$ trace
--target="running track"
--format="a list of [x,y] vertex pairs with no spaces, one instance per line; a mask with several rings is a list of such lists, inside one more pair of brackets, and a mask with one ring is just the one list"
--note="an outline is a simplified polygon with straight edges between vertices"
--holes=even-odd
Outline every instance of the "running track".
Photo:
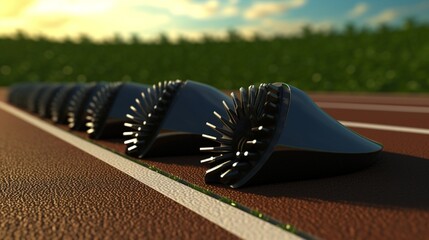
[[[132,161],[121,156],[125,146],[119,143],[104,141],[89,142],[82,133],[68,131],[63,127],[24,113],[4,103],[7,90],[1,89],[0,97],[0,239],[15,238],[93,238],[222,239],[249,238],[262,239],[295,238],[310,236],[327,239],[429,239],[429,97],[390,95],[384,96],[368,95],[312,94],[313,99],[330,114],[359,133],[384,144],[384,150],[379,161],[369,169],[351,174],[328,178],[248,187],[236,190],[220,186],[206,185],[203,180],[205,166],[198,163],[202,156],[148,159]],[[301,235],[297,236],[241,210],[149,169],[141,164],[151,166],[231,200],[237,205],[258,211],[273,222],[291,225],[299,230]]]

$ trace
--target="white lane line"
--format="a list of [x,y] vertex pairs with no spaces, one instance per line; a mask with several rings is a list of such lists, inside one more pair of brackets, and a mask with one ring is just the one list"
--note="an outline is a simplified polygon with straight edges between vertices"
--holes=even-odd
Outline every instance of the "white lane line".
[[359,128],[370,129],[388,131],[400,132],[409,133],[420,134],[429,135],[429,129],[418,128],[408,127],[389,125],[380,124],[364,123],[359,122],[343,121],[338,121],[345,126],[350,127]]
[[0,108],[5,111],[41,129],[91,155],[112,166],[164,195],[235,235],[244,239],[301,239],[299,236],[295,235],[232,206],[215,199],[209,196],[153,171],[112,152],[80,138],[74,135],[56,127],[25,112],[0,101]]
[[339,109],[358,110],[381,111],[396,112],[419,113],[429,113],[429,107],[408,106],[398,105],[390,105],[370,104],[348,103],[325,102],[316,102],[318,106],[322,108],[329,109]]

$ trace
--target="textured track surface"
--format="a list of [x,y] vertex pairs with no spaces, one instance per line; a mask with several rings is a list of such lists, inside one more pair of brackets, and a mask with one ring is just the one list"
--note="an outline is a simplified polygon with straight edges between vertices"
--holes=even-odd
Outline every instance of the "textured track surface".
[[139,182],[89,155],[0,110],[0,124],[1,128],[0,143],[0,209],[1,213],[0,238],[33,238],[56,239],[65,237],[100,238],[116,239],[121,238],[160,238],[169,239],[210,238],[214,234],[220,238],[233,238],[232,235],[194,213]]
[[[0,224],[0,238],[31,236],[47,238],[80,235],[88,238],[96,236],[113,238],[120,235],[127,237],[155,238],[233,238],[231,234],[131,178],[96,159],[0,110],[0,209],[2,217]],[[384,144],[385,149],[379,162],[369,169],[352,174],[322,179],[254,186],[236,190],[217,185],[206,185],[203,178],[206,167],[198,162],[204,156],[148,159],[142,161],[242,204],[252,209],[256,209],[281,222],[290,224],[317,237],[331,239],[429,239],[429,192],[428,188],[429,164],[429,135],[354,128],[357,132]],[[355,110],[325,108],[327,112],[339,120],[392,125],[429,129],[429,113],[391,111]],[[429,108],[429,97],[385,96],[358,96],[313,94],[313,98],[320,103],[327,102],[375,104],[410,106]],[[97,143],[120,152],[125,151],[122,144],[97,140]],[[0,100],[5,99],[2,91]]]

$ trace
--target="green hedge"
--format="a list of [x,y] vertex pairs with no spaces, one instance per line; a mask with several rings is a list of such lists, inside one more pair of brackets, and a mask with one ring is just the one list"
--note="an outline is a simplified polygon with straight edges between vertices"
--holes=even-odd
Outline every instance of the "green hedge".
[[306,90],[341,91],[429,92],[429,24],[418,24],[408,21],[402,27],[392,28],[385,26],[373,30],[357,29],[352,25],[347,26],[342,32],[319,33],[313,32],[308,28],[304,29],[302,37],[277,37],[269,39],[256,38],[252,41],[245,41],[235,33],[231,32],[229,41],[216,41],[208,36],[203,43],[194,43],[184,40],[172,45],[164,35],[162,43],[146,43],[137,41],[132,44],[127,44],[119,41],[112,43],[94,43],[86,37],[79,44],[70,41],[56,42],[45,39],[28,39],[22,33],[13,38],[0,38],[0,85],[7,85],[23,81],[71,82],[110,81],[132,81],[148,83],[173,79],[190,79],[210,84],[223,89],[232,89],[262,82],[287,82]]

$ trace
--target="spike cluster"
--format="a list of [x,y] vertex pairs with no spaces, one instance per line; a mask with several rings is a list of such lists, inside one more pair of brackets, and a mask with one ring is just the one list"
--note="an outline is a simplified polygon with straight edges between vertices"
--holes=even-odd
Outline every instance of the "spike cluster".
[[14,86],[11,87],[9,91],[8,101],[12,104],[20,108],[27,109],[29,108],[29,96],[32,91],[34,91],[35,85],[30,83],[25,83],[27,84],[18,84]]
[[50,106],[51,120],[57,123],[62,120],[60,115],[61,109],[67,97],[67,96],[72,88],[72,86],[68,86],[61,89],[61,90],[57,92],[53,98],[52,102]]
[[51,116],[51,112],[49,106],[51,106],[53,98],[54,98],[58,90],[62,88],[62,86],[60,85],[55,85],[47,87],[46,88],[46,89],[43,94],[43,95],[40,96],[40,100],[38,101],[38,105],[37,109],[38,113],[41,117],[47,118],[50,118]]
[[30,112],[37,113],[41,96],[43,96],[44,92],[47,90],[47,86],[45,85],[39,84],[41,85],[37,85],[29,95],[27,99],[27,107]]
[[272,136],[275,130],[281,94],[279,87],[272,84],[262,84],[257,88],[252,85],[248,89],[240,88],[240,99],[233,92],[231,95],[234,105],[231,109],[224,101],[223,104],[229,119],[224,118],[218,113],[214,111],[214,115],[219,119],[220,126],[210,123],[206,124],[217,133],[218,137],[204,134],[203,137],[216,141],[221,145],[216,147],[205,147],[200,149],[201,151],[214,153],[218,155],[201,160],[201,163],[209,163],[211,168],[206,171],[205,180],[208,183],[216,183],[218,182],[232,186],[247,175],[257,164],[261,157],[264,153],[267,146],[271,142]]
[[141,158],[145,151],[156,135],[163,117],[167,111],[172,99],[180,86],[183,85],[181,81],[178,80],[174,81],[168,81],[160,82],[151,88],[147,88],[145,91],[141,92],[141,96],[135,99],[135,105],[130,106],[131,114],[127,114],[126,117],[131,121],[124,123],[124,126],[129,128],[130,130],[123,133],[124,137],[128,138],[124,142],[127,146],[127,154]]
[[80,114],[83,109],[82,104],[84,103],[84,99],[90,89],[88,87],[86,88],[82,88],[76,91],[71,98],[68,104],[67,111],[67,122],[70,129],[74,129],[78,128],[77,124],[78,120],[77,118]]
[[113,83],[111,84],[107,84],[102,87],[97,92],[92,98],[89,104],[86,114],[86,118],[87,122],[86,121],[87,132],[90,137],[97,137],[97,136],[101,130],[100,122],[107,116],[109,108],[117,90],[121,83]]

